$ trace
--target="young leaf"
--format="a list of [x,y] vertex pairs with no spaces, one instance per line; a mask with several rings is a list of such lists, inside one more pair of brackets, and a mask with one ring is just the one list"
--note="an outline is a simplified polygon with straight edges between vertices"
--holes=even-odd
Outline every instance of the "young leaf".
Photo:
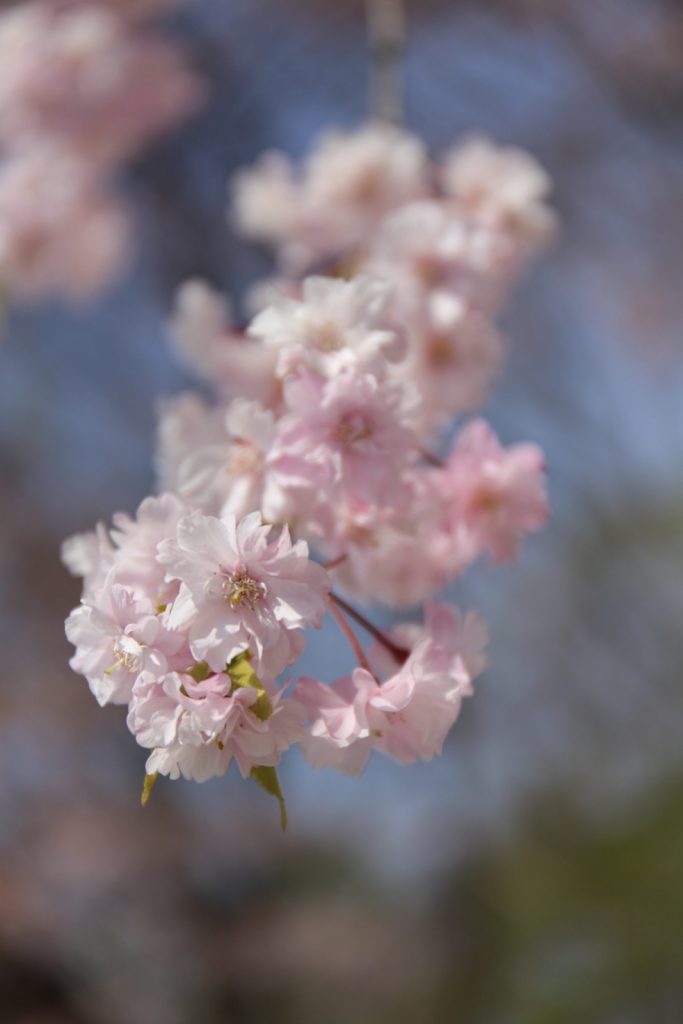
[[252,769],[251,776],[268,794],[276,798],[280,806],[280,813],[281,827],[283,832],[287,829],[287,813],[285,800],[280,785],[276,769],[268,766],[257,766]]
[[141,795],[141,806],[145,807],[150,797],[158,776],[157,771],[151,775],[145,775],[143,787]]

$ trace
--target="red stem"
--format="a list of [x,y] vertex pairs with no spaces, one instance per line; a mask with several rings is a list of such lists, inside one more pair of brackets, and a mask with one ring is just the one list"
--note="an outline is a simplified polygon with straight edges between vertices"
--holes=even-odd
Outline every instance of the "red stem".
[[372,636],[392,655],[399,664],[403,663],[410,654],[410,650],[395,643],[342,598],[331,592],[330,597],[333,603],[331,607],[334,615],[334,603]]
[[425,461],[434,467],[444,469],[445,465],[444,461],[437,456],[425,449],[421,449],[420,453]]
[[344,554],[335,559],[321,564],[325,570],[330,571],[336,568],[342,564],[348,559],[348,555]]
[[353,630],[335,603],[334,599],[330,606],[331,615],[332,613],[349,644],[353,650],[359,665],[372,674],[373,674],[361,645]]

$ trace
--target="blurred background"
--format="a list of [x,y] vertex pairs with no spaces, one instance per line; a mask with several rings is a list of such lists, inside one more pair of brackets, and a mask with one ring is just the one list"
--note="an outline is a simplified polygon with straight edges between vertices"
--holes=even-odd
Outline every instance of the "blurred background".
[[[532,438],[547,450],[554,515],[547,531],[527,543],[519,566],[471,574],[452,597],[485,613],[492,631],[491,665],[453,731],[443,759],[408,769],[375,759],[360,782],[310,770],[296,752],[282,766],[291,826],[283,837],[272,801],[234,775],[200,786],[161,780],[146,811],[138,806],[144,761],[116,709],[99,710],[82,678],[70,673],[62,620],[79,598],[79,586],[59,564],[61,538],[136,505],[152,489],[155,407],[161,398],[191,384],[169,352],[165,324],[173,290],[184,277],[202,275],[236,295],[269,264],[233,235],[223,219],[227,175],[271,146],[302,155],[323,127],[357,125],[366,115],[367,52],[361,3],[318,0],[195,0],[168,20],[211,86],[204,110],[126,171],[123,186],[140,224],[135,258],[124,281],[94,306],[76,310],[54,305],[11,311],[0,347],[0,1019],[3,1024],[309,1024],[681,1024],[683,1009],[683,287],[683,10],[678,0],[412,0],[406,61],[406,123],[437,152],[463,132],[476,130],[530,149],[552,173],[564,231],[554,249],[527,276],[503,318],[514,342],[508,368],[486,412],[506,443]],[[333,633],[317,639],[307,666],[334,675],[348,656]]]

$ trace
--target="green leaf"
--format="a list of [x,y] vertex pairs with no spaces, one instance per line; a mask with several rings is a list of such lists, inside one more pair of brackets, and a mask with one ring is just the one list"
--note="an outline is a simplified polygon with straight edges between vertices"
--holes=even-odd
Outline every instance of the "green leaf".
[[147,805],[158,776],[158,771],[150,775],[145,775],[143,787],[141,795],[141,806],[144,807]]
[[281,827],[283,832],[287,829],[287,813],[285,800],[280,785],[276,769],[268,766],[257,766],[252,769],[251,776],[267,793],[276,798],[280,806],[280,813]]
[[203,661],[195,664],[187,673],[189,675],[198,683],[207,679],[211,673],[210,667],[207,662]]

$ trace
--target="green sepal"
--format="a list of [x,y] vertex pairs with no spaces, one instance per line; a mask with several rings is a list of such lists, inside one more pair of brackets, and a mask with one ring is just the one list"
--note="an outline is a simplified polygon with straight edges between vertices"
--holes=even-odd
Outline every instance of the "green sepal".
[[287,827],[287,813],[285,800],[280,785],[276,769],[268,766],[257,766],[252,769],[251,776],[267,793],[277,799],[280,807],[280,819],[283,833]]
[[227,665],[226,670],[232,681],[234,689],[249,687],[255,689],[258,695],[255,702],[250,706],[250,710],[262,721],[268,720],[272,713],[272,706],[267,693],[251,664],[249,652],[244,652],[235,658]]
[[261,687],[261,683],[251,664],[251,657],[249,651],[244,651],[229,662],[226,667],[226,672],[230,677],[235,687],[253,687],[257,689]]
[[211,670],[207,662],[203,661],[195,664],[192,668],[187,671],[187,674],[191,676],[195,682],[200,683],[207,679],[211,674]]
[[146,806],[149,800],[158,776],[158,771],[150,775],[148,773],[145,777],[140,801],[142,808]]

